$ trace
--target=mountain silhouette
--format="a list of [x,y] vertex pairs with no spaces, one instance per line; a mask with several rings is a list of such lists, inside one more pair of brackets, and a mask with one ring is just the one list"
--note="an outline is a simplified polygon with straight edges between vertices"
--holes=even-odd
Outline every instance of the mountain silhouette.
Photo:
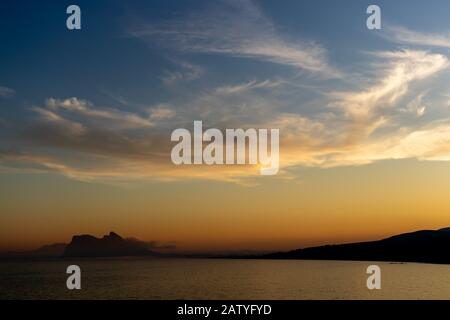
[[275,253],[260,256],[256,258],[273,259],[294,259],[317,260],[343,260],[366,261],[418,262],[450,264],[450,227],[437,230],[424,230],[393,236],[382,240],[336,245],[328,245]]
[[109,235],[106,235],[101,238],[97,238],[91,235],[77,235],[73,236],[72,240],[66,247],[63,254],[63,257],[107,257],[130,256],[147,256],[158,255],[158,253],[152,251],[147,248],[144,242],[129,239],[125,239],[113,232],[110,232]]

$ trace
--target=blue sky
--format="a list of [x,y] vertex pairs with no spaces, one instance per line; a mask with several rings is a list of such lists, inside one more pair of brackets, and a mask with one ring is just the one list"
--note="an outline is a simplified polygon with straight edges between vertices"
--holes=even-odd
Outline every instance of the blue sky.
[[[370,1],[231,1],[130,1],[78,1],[82,14],[82,31],[68,31],[65,27],[67,1],[13,2],[1,4],[0,98],[1,140],[5,167],[29,167],[59,172],[79,179],[96,178],[93,172],[106,163],[110,166],[100,177],[128,178],[139,175],[120,168],[125,162],[149,178],[165,178],[177,175],[192,177],[189,172],[174,173],[166,166],[170,131],[181,126],[189,126],[193,120],[203,120],[207,126],[279,126],[281,131],[285,168],[300,166],[334,166],[370,163],[377,160],[410,158],[427,159],[447,159],[446,146],[440,142],[448,129],[442,122],[448,117],[448,52],[450,45],[449,4],[441,1],[376,1],[382,11],[382,30],[371,31],[366,28],[366,9]],[[425,141],[432,146],[421,150],[410,150],[412,145]],[[225,173],[228,178],[236,173]]]

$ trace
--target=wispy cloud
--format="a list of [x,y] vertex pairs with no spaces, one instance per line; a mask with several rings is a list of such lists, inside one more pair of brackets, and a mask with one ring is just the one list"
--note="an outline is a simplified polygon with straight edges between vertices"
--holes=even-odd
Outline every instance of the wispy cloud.
[[406,44],[435,47],[450,48],[450,33],[429,33],[414,31],[405,27],[401,26],[387,26],[386,29],[387,33],[385,34],[385,38],[391,41]]
[[66,119],[61,116],[53,111],[44,108],[38,107],[32,107],[31,110],[39,114],[42,120],[53,125],[57,126],[63,130],[61,131],[66,133],[74,136],[80,136],[86,132],[86,128],[80,123]]
[[284,82],[280,80],[269,80],[259,81],[253,80],[245,83],[240,84],[236,85],[229,85],[220,87],[216,89],[216,93],[226,95],[241,93],[242,93],[249,90],[258,89],[263,89],[274,88],[282,84]]
[[337,104],[345,110],[351,117],[355,118],[364,119],[369,117],[377,110],[392,106],[397,102],[399,98],[405,95],[411,82],[424,79],[433,75],[445,69],[449,66],[449,61],[444,55],[438,54],[434,54],[424,51],[403,50],[405,51],[379,52],[372,55],[385,60],[383,73],[378,82],[359,92],[336,92],[333,94],[341,99]]
[[314,41],[299,39],[286,39],[280,36],[274,24],[253,1],[248,0],[240,1],[234,1],[215,2],[215,7],[210,6],[207,11],[192,13],[186,16],[180,17],[159,25],[143,24],[131,28],[129,35],[153,42],[158,39],[164,44],[170,44],[179,50],[193,52],[223,54],[238,57],[254,58],[263,61],[267,61],[306,70],[327,77],[339,77],[339,72],[328,63],[326,50],[320,45]]
[[199,66],[186,62],[177,62],[178,70],[166,70],[163,77],[161,79],[165,85],[172,85],[178,82],[192,81],[193,80],[198,79],[201,75],[205,73],[205,69]]
[[415,116],[420,117],[424,116],[427,110],[427,106],[425,105],[423,101],[425,96],[425,93],[420,93],[422,94],[417,95],[413,100],[408,103],[405,109],[405,110],[414,114]]
[[0,97],[7,98],[12,97],[16,94],[15,90],[12,89],[4,86],[0,86]]
[[348,141],[361,140],[365,138],[376,129],[386,123],[389,119],[385,110],[395,107],[397,102],[408,93],[409,85],[415,81],[423,80],[432,76],[449,67],[449,61],[444,55],[438,54],[434,54],[423,51],[403,50],[405,51],[379,52],[373,55],[382,59],[384,67],[377,83],[371,84],[366,88],[359,91],[343,92],[335,92],[330,95],[337,100],[330,104],[341,108],[352,121],[351,128],[348,132]]
[[176,112],[166,105],[162,104],[161,104],[150,109],[150,119],[155,120],[160,120],[167,119],[171,118],[175,116]]
[[[49,98],[46,102],[47,112],[48,114],[50,109],[55,116],[59,110],[63,110],[82,115],[88,118],[107,120],[113,122],[120,127],[133,128],[151,127],[155,125],[154,121],[173,116],[173,111],[169,110],[164,110],[160,105],[156,110],[150,109],[150,113],[147,117],[141,116],[135,113],[125,112],[116,109],[108,108],[96,108],[93,103],[86,100],[79,99],[75,97],[64,99]],[[41,114],[45,112],[40,108],[32,110],[39,111]]]
[[[419,117],[424,115],[426,108],[423,103],[425,93],[416,94],[410,89],[413,85],[437,75],[448,67],[448,60],[445,56],[424,51],[407,51],[380,52],[372,55],[382,63],[373,63],[377,70],[383,64],[382,72],[378,71],[378,80],[361,86],[359,90],[330,93],[329,105],[332,109],[328,115],[316,115],[311,118],[295,114],[280,114],[270,124],[280,128],[282,143],[282,164],[286,166],[305,165],[322,167],[367,164],[379,160],[413,158],[424,160],[445,159],[450,156],[449,140],[445,135],[449,129],[449,124],[433,123],[420,127],[415,127],[413,123],[400,125],[393,120],[399,112],[408,111]],[[404,97],[415,95],[414,99],[405,104]],[[382,134],[375,134],[376,130],[388,126]],[[343,116],[336,112],[335,107],[343,111]]]
[[395,132],[391,132],[382,138],[352,147],[351,152],[338,152],[331,154],[323,165],[328,166],[357,165],[368,164],[377,161],[389,159],[402,159],[413,158],[425,161],[450,161],[450,124],[446,123],[436,123],[417,129],[406,128],[402,128]]

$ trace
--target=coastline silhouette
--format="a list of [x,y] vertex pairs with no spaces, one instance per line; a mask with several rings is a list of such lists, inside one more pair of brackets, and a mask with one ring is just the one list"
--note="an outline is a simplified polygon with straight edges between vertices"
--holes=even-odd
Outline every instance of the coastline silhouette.
[[147,242],[131,238],[124,238],[114,232],[99,238],[89,235],[74,235],[69,244],[59,243],[44,246],[35,250],[19,252],[8,252],[0,253],[0,258],[57,258],[80,257],[113,257],[136,256],[161,257],[210,258],[249,259],[282,259],[369,261],[410,262],[417,262],[443,264],[450,264],[450,228],[443,228],[438,230],[423,230],[396,235],[381,240],[343,244],[336,244],[296,249],[290,251],[259,254],[250,254],[246,253],[230,255],[218,254],[187,254],[161,253],[150,249]]
[[291,259],[314,260],[338,260],[361,261],[379,261],[402,262],[415,262],[445,264],[450,264],[450,227],[437,230],[423,230],[396,235],[382,240],[374,241],[344,244],[319,246],[293,250],[286,252],[279,252],[256,257],[262,259]]

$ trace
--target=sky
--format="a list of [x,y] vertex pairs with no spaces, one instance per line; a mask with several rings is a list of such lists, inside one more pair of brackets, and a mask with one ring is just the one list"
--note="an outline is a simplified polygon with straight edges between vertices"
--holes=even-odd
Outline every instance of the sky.
[[[401,232],[449,226],[450,148],[450,40],[449,3],[441,1],[249,1],[76,1],[81,9],[81,30],[66,29],[68,1],[18,1],[1,1],[0,14],[0,250],[27,249],[54,242],[68,242],[74,234],[106,235],[110,230],[185,252],[261,250],[285,250],[313,245],[377,239]],[[276,128],[280,130],[280,170],[276,176],[260,176],[258,166],[175,166],[170,159],[170,133],[177,128],[192,129],[194,120],[202,120],[206,128]],[[366,8],[373,3],[381,7],[382,30],[368,30]]]

